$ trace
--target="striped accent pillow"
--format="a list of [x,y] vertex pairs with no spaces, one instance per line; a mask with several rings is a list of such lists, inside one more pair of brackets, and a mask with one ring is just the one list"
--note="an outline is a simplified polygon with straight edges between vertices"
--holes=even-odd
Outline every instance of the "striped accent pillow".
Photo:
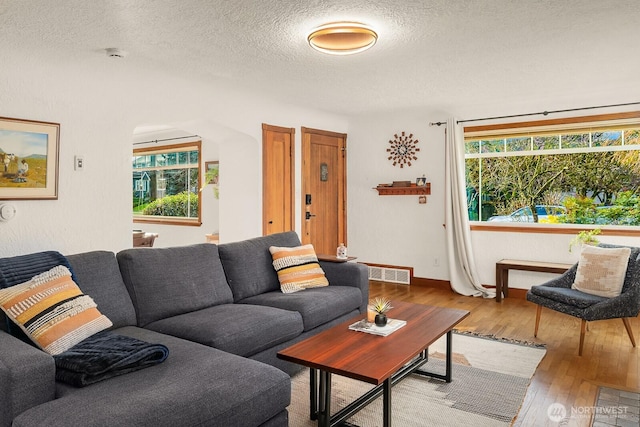
[[54,355],[64,352],[86,338],[113,325],[112,322],[98,311],[97,306],[91,297],[84,295],[72,278],[69,269],[64,266],[57,266],[48,271],[34,277],[27,282],[0,290],[0,307],[6,314],[10,320],[20,327],[35,344],[48,353]]
[[324,272],[320,266],[312,244],[308,244],[303,246],[293,247],[281,247],[271,246],[269,249],[271,253],[273,261],[273,265],[277,273],[281,287],[282,293],[291,293],[303,290],[307,288],[320,287],[329,285]]

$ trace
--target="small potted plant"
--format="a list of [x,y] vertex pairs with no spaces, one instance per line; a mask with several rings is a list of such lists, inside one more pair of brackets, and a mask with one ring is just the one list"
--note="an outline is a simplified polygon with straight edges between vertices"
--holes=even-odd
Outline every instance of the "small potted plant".
[[376,326],[385,326],[387,323],[387,319],[386,312],[392,308],[390,301],[384,298],[378,297],[371,301],[368,308],[376,313],[375,322]]
[[570,243],[569,248],[569,252],[571,252],[574,245],[579,245],[580,247],[583,245],[590,245],[597,246],[600,240],[596,236],[602,233],[600,228],[595,228],[589,231],[585,230],[579,232]]

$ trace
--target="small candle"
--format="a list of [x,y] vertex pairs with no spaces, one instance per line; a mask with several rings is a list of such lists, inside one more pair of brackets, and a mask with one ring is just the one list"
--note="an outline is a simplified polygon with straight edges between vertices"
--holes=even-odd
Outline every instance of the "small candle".
[[371,323],[373,323],[375,320],[376,312],[372,310],[368,310],[367,313],[367,321]]

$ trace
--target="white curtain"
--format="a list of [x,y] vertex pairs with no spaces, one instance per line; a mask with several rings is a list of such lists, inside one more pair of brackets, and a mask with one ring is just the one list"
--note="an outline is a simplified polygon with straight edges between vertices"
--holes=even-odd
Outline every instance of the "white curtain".
[[450,280],[452,289],[459,294],[471,296],[482,296],[486,298],[495,298],[495,291],[484,288],[481,283],[477,272],[473,254],[467,204],[465,174],[463,130],[455,118],[448,118],[445,136],[445,222],[448,260]]

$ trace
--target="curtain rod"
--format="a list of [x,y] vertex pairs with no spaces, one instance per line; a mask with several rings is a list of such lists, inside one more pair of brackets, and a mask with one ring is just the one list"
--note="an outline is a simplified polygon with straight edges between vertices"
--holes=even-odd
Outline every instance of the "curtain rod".
[[155,140],[133,143],[133,145],[137,145],[151,143],[155,143],[167,141],[182,139],[193,138],[195,137],[200,138],[200,136],[198,135],[189,135],[191,136],[186,136],[180,137],[170,138]]
[[[636,105],[640,105],[640,102],[633,102],[627,103],[606,105],[586,107],[558,110],[538,112],[521,114],[500,116],[480,118],[473,119],[461,120],[457,121],[456,124],[470,122],[490,120],[511,118],[531,116],[538,115],[542,115],[546,116],[549,114],[565,112],[569,112],[587,110],[605,108],[615,107]],[[436,122],[430,122],[429,125],[432,126],[439,126],[444,125],[448,122],[444,121],[440,121]]]

